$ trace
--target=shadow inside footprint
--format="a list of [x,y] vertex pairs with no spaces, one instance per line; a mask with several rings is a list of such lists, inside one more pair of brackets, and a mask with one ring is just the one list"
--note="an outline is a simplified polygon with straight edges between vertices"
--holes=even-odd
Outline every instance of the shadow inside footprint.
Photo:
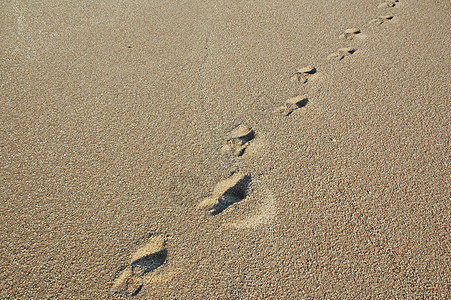
[[246,198],[248,192],[248,188],[251,181],[251,175],[245,175],[241,180],[224,192],[220,198],[218,199],[216,204],[212,207],[211,211],[210,211],[212,215],[218,215],[226,209],[233,204],[241,201]]
[[238,139],[241,143],[242,144],[244,144],[250,141],[255,138],[255,134],[253,130],[249,130],[249,131],[246,135],[237,137],[234,138]]
[[110,290],[112,294],[119,294],[135,296],[140,292],[145,282],[145,278],[146,274],[151,272],[163,265],[168,257],[168,253],[165,247],[166,237],[164,234],[151,235],[146,244],[140,247],[131,257],[130,263],[126,268],[122,270],[113,283]]
[[139,286],[131,295],[131,297],[133,297],[137,295],[138,295],[138,293],[142,290],[143,286],[144,285],[139,285]]
[[148,273],[153,271],[159,267],[166,261],[168,253],[166,249],[164,249],[156,253],[151,254],[133,262],[131,265],[134,270],[139,270],[142,276]]
[[300,101],[294,104],[297,108],[301,108],[306,106],[309,100],[306,98],[305,98]]

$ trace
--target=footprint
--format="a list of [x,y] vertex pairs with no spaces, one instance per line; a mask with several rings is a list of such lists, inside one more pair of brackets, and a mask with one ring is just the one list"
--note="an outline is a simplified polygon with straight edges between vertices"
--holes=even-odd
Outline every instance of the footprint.
[[316,73],[316,68],[312,66],[309,65],[300,69],[294,74],[291,76],[290,80],[294,82],[297,82],[306,83],[311,75]]
[[203,200],[203,201],[196,206],[200,209],[207,210],[213,215],[219,214],[229,207],[235,203],[239,202],[246,198],[248,192],[248,188],[251,181],[251,177],[249,174],[239,173],[235,173],[230,177],[217,183],[213,191],[211,196]]
[[348,56],[352,54],[356,51],[356,49],[351,47],[347,47],[345,48],[341,48],[339,49],[335,52],[329,55],[328,55],[327,59],[330,60],[337,60],[337,61],[341,60],[346,56]]
[[244,152],[250,141],[255,138],[255,132],[249,127],[245,125],[241,124],[230,132],[226,145],[225,144],[221,150],[224,153],[231,153],[237,156],[241,156]]
[[351,29],[347,29],[338,37],[341,39],[352,40],[359,34],[361,34],[361,30],[358,28],[349,28]]
[[260,200],[260,206],[256,214],[247,217],[241,220],[237,220],[233,222],[225,224],[224,227],[241,228],[256,228],[261,226],[266,225],[272,221],[277,213],[277,203],[276,199],[274,195],[266,185],[262,182],[259,182],[257,190],[256,188],[255,193]]
[[389,0],[387,1],[386,1],[382,3],[377,6],[379,8],[390,8],[395,6],[398,1],[399,0]]
[[150,273],[162,265],[163,265],[167,258],[167,250],[165,249],[166,235],[161,234],[150,237],[147,243],[136,251],[132,256],[129,265],[124,269],[113,283],[111,290],[111,294],[123,294],[133,296],[137,295],[141,290],[145,282],[150,282],[149,277],[153,275]]
[[392,15],[383,15],[385,16],[380,16],[374,19],[369,22],[370,24],[374,24],[379,25],[385,23],[385,22],[393,19],[395,17]]
[[294,111],[299,108],[306,106],[308,102],[308,98],[306,96],[302,95],[298,95],[298,96],[290,98],[286,101],[284,106],[276,107],[275,112],[279,113],[285,116],[289,115]]

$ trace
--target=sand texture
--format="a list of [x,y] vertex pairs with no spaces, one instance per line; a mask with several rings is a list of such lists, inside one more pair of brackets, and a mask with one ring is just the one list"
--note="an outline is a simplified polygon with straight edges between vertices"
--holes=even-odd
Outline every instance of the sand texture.
[[0,216],[0,299],[451,299],[450,174],[449,160],[451,73],[451,2],[447,0],[385,0],[189,1],[99,0],[73,1],[51,0],[29,1],[0,1]]

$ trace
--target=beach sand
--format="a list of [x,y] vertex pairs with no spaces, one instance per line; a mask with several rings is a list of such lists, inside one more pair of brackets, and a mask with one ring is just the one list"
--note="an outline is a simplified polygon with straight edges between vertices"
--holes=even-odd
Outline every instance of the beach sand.
[[449,126],[451,2],[443,0],[406,0],[380,5],[384,0],[248,1],[135,1],[107,0],[69,1],[3,1],[0,5],[0,67],[1,72],[0,101],[0,195],[1,199],[0,264],[0,299],[119,299],[133,296],[137,299],[351,299],[450,299],[450,253]]

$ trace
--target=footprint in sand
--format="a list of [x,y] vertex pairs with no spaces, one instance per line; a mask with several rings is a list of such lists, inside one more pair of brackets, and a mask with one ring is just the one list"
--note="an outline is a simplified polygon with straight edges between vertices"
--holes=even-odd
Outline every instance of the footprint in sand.
[[316,73],[316,68],[312,66],[309,65],[300,69],[294,74],[291,76],[290,80],[294,82],[297,82],[306,83],[312,75]]
[[395,17],[392,15],[383,15],[385,16],[380,16],[376,18],[371,20],[369,23],[372,24],[380,25],[388,21],[393,19]]
[[399,0],[389,0],[387,1],[386,1],[382,3],[377,6],[379,8],[390,8],[395,6],[398,1]]
[[339,36],[340,39],[352,40],[357,37],[357,36],[361,34],[361,30],[358,28],[349,28],[351,29],[347,29],[341,34]]
[[235,173],[230,177],[217,183],[213,191],[211,196],[205,199],[196,206],[200,209],[207,210],[213,215],[216,215],[221,213],[230,206],[245,199],[248,193],[248,188],[251,181],[251,177],[249,174],[239,173]]
[[261,226],[266,225],[272,221],[277,213],[277,203],[276,199],[274,195],[266,185],[262,182],[258,182],[257,185],[258,186],[250,197],[257,197],[256,202],[258,202],[260,207],[257,209],[256,213],[247,217],[243,219],[224,224],[225,227],[229,227],[241,229],[242,228],[256,228]]
[[147,243],[137,250],[132,256],[129,265],[120,273],[118,277],[113,283],[111,290],[111,294],[122,294],[132,296],[138,295],[145,283],[154,282],[152,272],[156,269],[163,265],[167,258],[167,250],[165,249],[166,235],[161,234],[150,237]]
[[290,98],[286,101],[284,106],[276,107],[275,112],[283,115],[286,116],[290,115],[291,113],[300,108],[306,106],[308,102],[308,98],[306,96],[302,95],[298,95],[298,96]]
[[249,142],[255,138],[255,133],[253,129],[245,125],[242,124],[232,130],[229,135],[227,141],[226,145],[223,146],[221,150],[224,153],[230,153],[236,156],[242,156],[246,148],[249,144]]
[[351,47],[347,47],[345,48],[341,48],[334,52],[329,55],[328,55],[327,59],[330,60],[334,60],[339,61],[343,59],[343,58],[352,54],[356,51],[356,49]]

